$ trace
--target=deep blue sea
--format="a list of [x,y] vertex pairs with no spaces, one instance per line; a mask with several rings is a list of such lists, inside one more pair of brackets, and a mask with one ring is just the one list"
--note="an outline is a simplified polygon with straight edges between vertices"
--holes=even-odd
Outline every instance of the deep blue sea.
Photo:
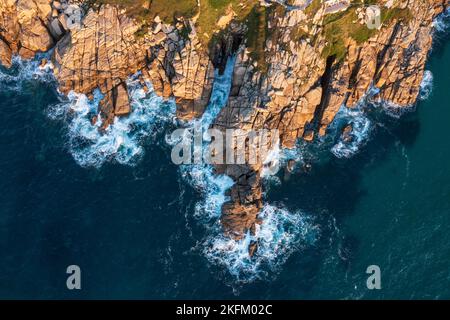
[[[246,257],[246,244],[222,239],[218,225],[218,213],[230,181],[225,177],[215,177],[208,166],[177,166],[171,162],[171,143],[167,135],[179,126],[192,127],[195,123],[179,123],[174,118],[175,104],[142,91],[132,77],[129,81],[133,102],[133,115],[117,121],[104,136],[89,121],[100,95],[93,102],[80,95],[60,96],[49,72],[38,68],[39,61],[15,61],[12,70],[0,69],[0,298],[51,299],[61,298],[112,299],[208,299],[231,298],[256,299],[319,299],[450,298],[450,49],[448,33],[440,32],[429,61],[421,99],[415,111],[398,116],[379,106],[364,106],[351,112],[340,112],[335,125],[351,121],[358,136],[351,145],[340,144],[338,140],[320,142],[299,148],[279,158],[295,158],[312,166],[310,171],[299,169],[287,177],[281,169],[278,176],[266,179],[266,204],[263,212],[266,222],[258,233],[262,247],[253,261]],[[223,105],[229,88],[228,71],[216,83],[213,98],[205,116],[196,122],[206,128]],[[66,289],[66,267],[74,264],[81,267],[82,290]],[[377,264],[381,270],[382,290],[367,290],[366,267]]]

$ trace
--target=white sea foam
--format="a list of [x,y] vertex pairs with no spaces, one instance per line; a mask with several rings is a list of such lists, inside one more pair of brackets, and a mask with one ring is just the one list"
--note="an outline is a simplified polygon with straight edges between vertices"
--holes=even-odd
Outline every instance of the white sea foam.
[[263,162],[263,167],[261,171],[261,177],[263,178],[267,178],[272,177],[278,172],[281,165],[282,155],[283,154],[280,148],[279,144],[276,144],[268,153],[264,161]]
[[416,106],[415,104],[408,106],[402,106],[394,103],[390,101],[380,101],[378,102],[373,104],[376,106],[381,107],[385,114],[393,118],[398,119],[399,119],[406,114],[410,113],[416,110]]
[[18,56],[13,56],[10,69],[0,68],[0,89],[4,89],[16,91],[22,91],[23,84],[30,81],[51,82],[55,80],[52,72],[53,66],[51,62],[47,62],[44,66],[40,66],[40,60],[49,56],[48,52],[47,54],[40,54],[35,58],[31,60],[27,60],[23,59]]
[[[340,137],[339,140],[331,149],[333,155],[339,158],[349,158],[355,155],[366,143],[369,138],[372,128],[372,123],[364,113],[362,106],[358,106],[352,109],[342,106],[336,116],[334,122],[335,127],[337,130],[342,129],[344,125],[351,125],[352,131],[350,134],[351,139],[347,142]],[[338,132],[339,136],[340,132]]]
[[435,19],[433,22],[433,26],[436,31],[440,33],[443,33],[448,31],[450,19],[450,9],[448,9],[445,11],[437,17]]
[[433,79],[434,81],[433,75],[431,71],[426,70],[424,73],[423,79],[420,88],[419,100],[425,100],[429,98],[432,92],[433,88]]
[[[312,218],[299,211],[292,213],[282,206],[277,206],[266,204],[260,213],[260,217],[263,221],[261,225],[257,225],[255,235],[248,234],[241,240],[234,240],[222,235],[209,238],[204,244],[204,252],[209,261],[222,266],[226,268],[237,281],[245,283],[267,278],[270,272],[276,272],[281,265],[286,261],[292,252],[297,251],[303,247],[312,245],[318,237],[319,229],[313,223]],[[258,249],[252,258],[249,254],[249,245],[253,242],[258,243]]]
[[[173,101],[165,101],[159,97],[151,90],[146,93],[139,83],[136,76],[132,76],[127,83],[129,91],[132,112],[127,116],[115,118],[113,123],[103,131],[99,130],[102,125],[102,120],[98,110],[98,105],[103,96],[97,89],[94,93],[94,98],[91,102],[84,94],[69,93],[68,100],[49,108],[48,115],[52,118],[64,118],[68,120],[68,147],[76,162],[81,166],[98,168],[108,161],[114,161],[121,164],[130,165],[135,165],[144,154],[143,139],[149,136],[154,136],[164,128],[164,124],[172,121],[175,116],[175,105]],[[92,118],[97,115],[97,121],[92,124]],[[151,88],[151,84],[147,83],[147,87]]]

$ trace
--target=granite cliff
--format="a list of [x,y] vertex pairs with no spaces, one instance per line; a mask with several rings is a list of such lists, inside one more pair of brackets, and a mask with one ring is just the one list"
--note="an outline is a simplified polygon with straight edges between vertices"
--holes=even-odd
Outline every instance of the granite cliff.
[[[416,104],[427,58],[432,46],[433,19],[448,7],[449,0],[372,0],[368,1],[276,0],[199,0],[165,1],[161,0],[125,2],[110,0],[92,1],[0,0],[0,62],[9,68],[13,54],[29,59],[37,53],[51,50],[55,76],[63,93],[73,91],[91,96],[96,88],[104,94],[99,109],[103,129],[111,124],[116,116],[125,116],[131,112],[126,82],[129,76],[141,70],[141,85],[150,80],[156,93],[166,98],[175,97],[178,118],[191,119],[202,115],[210,99],[216,69],[223,70],[228,57],[233,54],[237,56],[229,100],[212,125],[222,131],[230,128],[248,130],[279,129],[281,146],[292,149],[299,138],[309,141],[326,134],[328,127],[341,107],[354,108],[372,87],[380,89],[371,99],[389,102],[394,108],[405,108]],[[216,165],[216,172],[228,175],[236,182],[229,192],[230,201],[223,205],[221,223],[226,234],[238,240],[248,232],[254,232],[263,203],[261,177],[262,161],[255,165]],[[381,7],[380,26],[368,29],[366,8],[369,4]],[[250,249],[253,254],[258,244],[253,244]]]

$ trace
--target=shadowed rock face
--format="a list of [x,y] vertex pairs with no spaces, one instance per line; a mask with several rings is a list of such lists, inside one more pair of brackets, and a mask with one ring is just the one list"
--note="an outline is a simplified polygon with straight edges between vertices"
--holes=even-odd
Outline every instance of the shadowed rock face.
[[[89,95],[97,88],[105,95],[99,109],[106,128],[118,116],[125,116],[131,111],[125,81],[132,74],[141,71],[141,81],[148,80],[160,96],[176,98],[178,118],[189,119],[201,116],[211,96],[215,67],[222,69],[227,58],[232,52],[237,55],[231,91],[228,102],[213,123],[213,127],[223,131],[230,128],[248,130],[279,129],[281,146],[292,149],[298,139],[312,140],[317,136],[323,136],[342,104],[352,109],[373,85],[380,89],[375,99],[388,101],[400,107],[412,106],[417,100],[426,62],[432,43],[432,20],[448,6],[448,0],[397,0],[397,9],[409,11],[409,19],[392,19],[384,23],[381,29],[358,43],[351,37],[344,39],[345,54],[341,57],[324,54],[329,44],[324,31],[325,7],[319,8],[313,14],[303,10],[307,2],[303,0],[292,0],[290,10],[271,10],[266,20],[271,30],[264,47],[267,70],[262,71],[252,59],[246,46],[247,27],[241,22],[218,19],[226,22],[220,39],[211,51],[200,44],[193,22],[180,19],[173,25],[164,24],[158,17],[143,25],[126,16],[126,12],[112,6],[102,6],[97,10],[84,11],[81,26],[68,29],[66,9],[76,1],[26,0],[0,0],[0,61],[6,66],[11,66],[11,57],[14,53],[30,59],[37,51],[46,51],[54,47],[55,74],[62,92],[67,93],[72,90]],[[236,183],[230,190],[230,201],[223,206],[222,223],[225,233],[237,239],[242,238],[248,231],[254,232],[263,203],[261,180],[262,163],[252,165],[216,165],[216,172],[230,175]],[[299,26],[303,26],[309,37],[299,37]],[[258,244],[252,243],[250,252],[256,252]],[[271,6],[280,6],[272,1],[264,1]],[[379,0],[381,6],[390,1]],[[136,36],[143,28],[144,36]]]

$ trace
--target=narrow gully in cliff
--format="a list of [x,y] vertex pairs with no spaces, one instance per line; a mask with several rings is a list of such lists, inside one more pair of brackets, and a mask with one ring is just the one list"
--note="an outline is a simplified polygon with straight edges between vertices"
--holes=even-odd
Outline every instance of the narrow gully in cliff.
[[225,60],[224,67],[222,72],[220,66],[216,67],[215,74],[211,96],[206,109],[200,120],[202,124],[202,128],[205,130],[209,129],[215,119],[218,115],[221,110],[227,103],[229,96],[232,84],[235,63],[236,61],[236,55],[229,55]]

